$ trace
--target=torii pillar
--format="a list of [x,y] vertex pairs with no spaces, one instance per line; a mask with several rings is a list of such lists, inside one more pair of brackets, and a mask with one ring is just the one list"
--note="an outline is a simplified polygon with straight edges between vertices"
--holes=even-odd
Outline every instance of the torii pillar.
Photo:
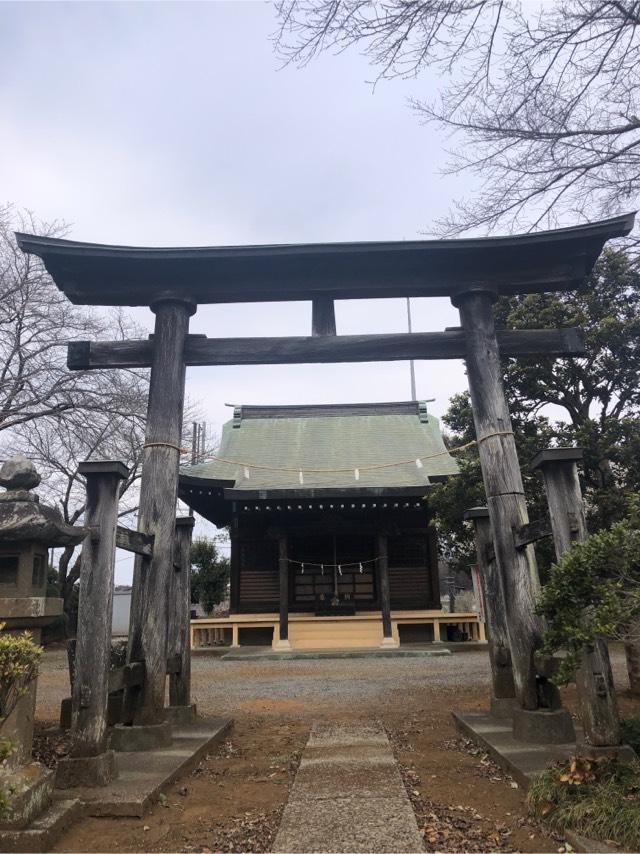
[[139,508],[138,530],[154,537],[152,557],[137,556],[135,564],[131,610],[128,661],[144,661],[145,678],[142,696],[135,709],[134,723],[156,729],[159,744],[166,743],[168,725],[165,721],[165,696],[167,664],[168,598],[174,571],[174,547],[176,508],[185,386],[184,346],[188,334],[189,318],[197,308],[192,302],[169,295],[150,306],[156,314]]
[[520,467],[503,382],[493,309],[496,294],[488,287],[479,286],[452,297],[453,304],[459,309],[462,327],[465,333],[466,363],[475,428],[491,526],[493,531],[496,564],[502,580],[505,602],[509,603],[507,626],[516,697],[520,708],[533,711],[540,707],[534,660],[535,651],[542,645],[542,622],[534,611],[540,583],[533,548],[517,550],[514,540],[514,530],[529,522]]
[[517,548],[514,534],[529,521],[521,472],[503,382],[493,308],[497,295],[489,286],[477,285],[452,297],[452,301],[459,309],[462,327],[465,333],[466,363],[476,435],[494,543],[495,558],[504,596],[507,630],[517,705],[513,712],[514,736],[520,740],[536,742],[566,742],[575,738],[570,714],[561,708],[557,690],[549,690],[545,677],[538,675],[534,658],[542,643],[543,622],[536,612],[536,600],[541,589],[534,552],[531,544],[524,549]]

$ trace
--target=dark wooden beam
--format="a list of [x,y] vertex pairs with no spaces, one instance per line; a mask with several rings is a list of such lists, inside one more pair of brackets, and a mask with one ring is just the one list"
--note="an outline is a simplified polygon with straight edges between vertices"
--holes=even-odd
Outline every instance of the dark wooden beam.
[[336,336],[336,326],[334,300],[328,296],[320,296],[313,299],[312,304],[312,336],[331,335]]
[[138,554],[150,557],[153,553],[153,547],[154,539],[153,535],[149,535],[120,526],[116,528],[116,547],[125,550]]
[[514,542],[517,549],[521,549],[532,543],[544,538],[551,536],[552,532],[550,524],[546,519],[541,521],[535,521],[519,527],[514,532]]
[[108,688],[109,693],[113,693],[127,688],[138,687],[143,685],[145,673],[145,667],[143,662],[131,662],[131,663],[109,671]]
[[[200,336],[188,336],[183,357],[187,366],[361,362],[373,361],[460,359],[465,358],[465,333],[461,331],[336,336],[327,334],[308,337],[252,338],[204,338]],[[151,366],[153,343],[147,339],[120,342],[97,342],[79,341],[69,343],[67,363],[71,370],[115,368],[142,368]],[[503,330],[496,333],[501,357],[537,355],[555,356],[582,355],[585,351],[582,334],[578,328],[532,330]]]

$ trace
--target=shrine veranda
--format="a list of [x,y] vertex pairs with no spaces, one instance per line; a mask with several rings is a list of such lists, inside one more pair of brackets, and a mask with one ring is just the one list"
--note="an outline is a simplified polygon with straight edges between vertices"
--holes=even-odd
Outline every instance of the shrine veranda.
[[[520,469],[503,386],[500,357],[541,354],[562,357],[584,353],[579,329],[495,330],[493,304],[497,296],[573,289],[585,281],[607,240],[629,234],[635,217],[631,214],[575,227],[516,236],[465,240],[155,249],[100,245],[18,234],[21,250],[40,256],[59,289],[76,305],[150,306],[156,317],[154,335],[148,340],[117,342],[74,342],[69,345],[69,369],[151,367],[137,541],[129,543],[136,554],[128,656],[130,665],[143,664],[145,677],[137,695],[131,691],[131,721],[146,727],[163,726],[166,673],[183,674],[174,692],[181,705],[189,704],[188,667],[189,610],[183,580],[176,595],[176,566],[184,561],[175,521],[186,367],[191,365],[272,364],[464,358],[466,365],[490,522],[493,606],[487,627],[491,638],[493,619],[501,631],[493,633],[505,653],[491,659],[508,661],[515,706],[524,712],[553,711],[541,693],[535,654],[541,643],[542,627],[534,608],[538,585]],[[461,327],[440,332],[337,336],[333,303],[338,299],[447,296],[459,310]],[[189,319],[201,303],[309,300],[312,304],[312,335],[287,338],[213,338],[189,335]],[[293,540],[277,520],[268,534],[277,546],[279,613],[271,614],[275,645],[290,647],[289,605],[292,599],[290,568],[294,553]],[[393,585],[389,577],[388,540],[395,530],[384,526],[375,533],[376,606],[381,608],[381,644],[392,646],[398,642],[392,621]],[[314,491],[304,496],[313,514],[340,497],[336,484],[312,486],[309,480],[298,487]],[[359,496],[369,515],[375,498],[385,499],[374,479]],[[244,494],[243,514],[276,498],[266,493]],[[222,503],[238,501],[235,483],[217,484]],[[336,532],[348,516],[334,505],[331,518]],[[184,473],[179,490],[188,501],[189,476]],[[418,527],[426,526],[428,511],[421,510]],[[419,492],[428,497],[428,471]],[[424,605],[437,605],[431,581],[430,598]],[[236,582],[236,610],[243,596]],[[259,466],[260,459],[234,461]]]

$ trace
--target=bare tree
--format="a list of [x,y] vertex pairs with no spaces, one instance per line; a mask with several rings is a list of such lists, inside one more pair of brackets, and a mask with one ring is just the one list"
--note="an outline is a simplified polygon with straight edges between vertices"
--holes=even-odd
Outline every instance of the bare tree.
[[97,312],[73,306],[54,285],[39,259],[23,254],[17,247],[13,233],[15,227],[47,235],[59,235],[64,232],[64,226],[40,222],[29,214],[18,214],[9,206],[0,209],[0,433],[15,430],[39,418],[59,418],[74,410],[101,413],[110,399],[113,389],[97,382],[93,372],[70,372],[66,366],[66,346],[69,340],[105,338],[113,335],[113,329],[125,321],[119,315],[108,318]]
[[498,0],[275,0],[281,27],[275,36],[276,48],[285,61],[305,64],[323,50],[344,50],[357,45],[378,70],[377,78],[414,77],[431,67],[442,79],[436,98],[413,98],[412,106],[424,120],[436,122],[455,137],[448,172],[470,172],[479,177],[479,189],[472,197],[455,202],[451,214],[437,224],[437,231],[449,237],[470,229],[493,230],[500,224],[515,228],[553,227],[562,217],[593,219],[633,205],[640,191],[640,3],[635,0],[549,0],[533,15],[531,6]]
[[[70,524],[82,523],[85,507],[85,481],[78,471],[80,461],[93,458],[122,460],[129,469],[129,477],[120,484],[120,516],[135,514],[138,498],[137,483],[140,477],[141,457],[143,451],[148,385],[144,372],[122,371],[98,371],[84,381],[91,384],[94,399],[100,397],[104,403],[101,409],[85,409],[80,405],[66,411],[61,415],[49,415],[32,420],[19,431],[12,431],[7,446],[12,453],[18,451],[33,460],[43,477],[40,493],[45,501],[59,508],[65,521]],[[68,546],[63,549],[57,565],[59,586],[67,620],[73,609],[74,587],[80,576],[80,550],[75,546]],[[128,326],[119,316],[116,329],[122,331],[118,337],[126,338]]]

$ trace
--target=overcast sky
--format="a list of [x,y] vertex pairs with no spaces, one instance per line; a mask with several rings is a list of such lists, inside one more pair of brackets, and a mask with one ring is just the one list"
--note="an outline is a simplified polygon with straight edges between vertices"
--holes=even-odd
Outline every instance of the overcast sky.
[[[406,104],[411,95],[425,95],[436,83],[431,77],[370,86],[373,72],[357,51],[323,56],[306,68],[280,68],[269,38],[277,26],[272,6],[262,2],[172,3],[100,3],[23,2],[0,4],[0,193],[4,200],[32,210],[41,218],[66,220],[72,239],[136,245],[199,245],[419,239],[463,188],[441,175],[446,143],[433,129],[422,126]],[[219,368],[189,368],[187,392],[215,431],[230,416],[223,403],[307,403],[409,399],[409,370],[406,362],[356,365]],[[311,303],[200,307],[190,329],[211,336],[309,334]],[[407,325],[404,300],[337,302],[338,333],[405,331]],[[451,395],[467,387],[461,362],[432,362],[417,365],[418,397],[436,399],[429,408],[441,416]],[[446,300],[413,300],[414,330],[438,330],[458,323],[458,314]],[[146,309],[136,316],[149,327],[153,317]]]

